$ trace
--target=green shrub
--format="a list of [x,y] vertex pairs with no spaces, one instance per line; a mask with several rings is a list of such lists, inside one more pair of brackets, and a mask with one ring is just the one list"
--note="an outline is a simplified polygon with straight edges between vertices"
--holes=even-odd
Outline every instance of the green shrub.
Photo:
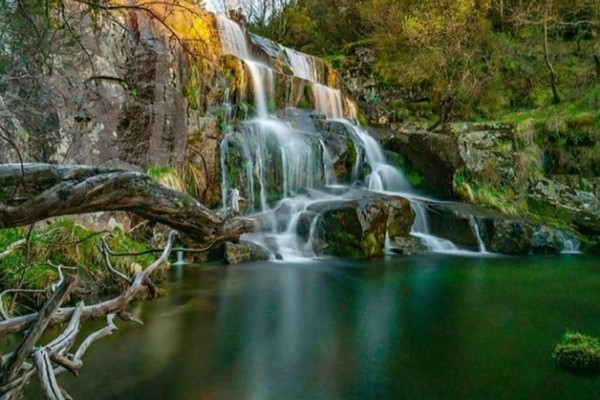
[[568,371],[577,373],[586,372],[600,372],[600,343],[598,339],[575,332],[570,331],[565,333],[562,339],[555,347],[553,357],[556,361],[557,366]]

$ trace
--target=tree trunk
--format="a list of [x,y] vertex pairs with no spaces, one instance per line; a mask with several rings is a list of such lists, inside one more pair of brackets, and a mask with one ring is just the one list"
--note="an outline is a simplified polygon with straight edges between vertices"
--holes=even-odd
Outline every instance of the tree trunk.
[[552,0],[547,0],[545,13],[543,23],[543,28],[544,32],[543,43],[544,56],[545,62],[550,74],[550,83],[553,96],[553,103],[557,104],[560,103],[560,99],[557,88],[558,80],[557,74],[552,64],[550,59],[548,39],[548,26],[549,14],[552,7]]
[[188,235],[192,239],[203,245],[212,245],[226,241],[237,241],[240,235],[253,229],[253,220],[240,217],[231,211],[219,214],[210,210],[189,195],[166,188],[143,173],[124,170],[74,165],[63,166],[46,164],[0,164],[0,229],[26,225],[52,217],[103,211],[128,211],[139,215],[149,220],[162,223]]

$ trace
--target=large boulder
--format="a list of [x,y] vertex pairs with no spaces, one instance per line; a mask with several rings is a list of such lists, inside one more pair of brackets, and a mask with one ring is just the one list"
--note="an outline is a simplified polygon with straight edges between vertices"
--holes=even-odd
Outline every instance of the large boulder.
[[354,168],[357,161],[358,153],[347,126],[342,122],[323,119],[321,118],[315,118],[314,121],[317,128],[329,153],[336,177],[339,183],[351,183]]
[[496,219],[486,218],[482,220],[482,235],[486,244],[486,248],[491,252],[514,255],[523,255],[528,254],[532,251],[533,237],[535,230],[534,225],[528,221],[523,220],[505,219]]
[[489,179],[492,174],[494,179],[504,179],[510,181],[515,180],[515,143],[513,127],[510,125],[489,123],[491,124],[446,124],[440,131],[430,132],[408,124],[391,124],[389,130],[372,129],[372,133],[380,139],[385,150],[396,153],[405,160],[405,167],[418,173],[422,178],[420,185],[444,197],[451,197],[455,195],[455,181],[457,174]]
[[422,186],[434,191],[443,196],[448,197],[453,194],[454,173],[464,166],[464,161],[461,157],[457,141],[454,137],[448,135],[430,132],[414,128],[409,129],[404,126],[397,126],[395,131],[371,130],[381,141],[385,150],[393,152],[404,158],[408,167],[414,170],[423,177]]
[[529,191],[527,200],[530,209],[540,215],[544,215],[553,218],[557,218],[570,223],[573,228],[586,235],[595,236],[600,235],[600,201],[594,192],[579,190],[552,180],[543,178],[539,180],[532,185]]
[[427,219],[429,222],[429,228],[432,235],[450,240],[459,247],[471,250],[477,250],[479,245],[478,239],[475,234],[474,225],[476,221],[473,216],[473,210],[467,210],[465,205],[449,203],[425,203],[424,208],[427,214]]
[[354,258],[368,258],[382,255],[385,247],[386,232],[390,231],[396,236],[407,236],[414,220],[414,214],[408,200],[399,197],[389,196],[349,200],[329,201],[312,204],[307,210],[319,214],[313,239],[317,254]]
[[390,251],[395,254],[414,255],[426,254],[428,251],[428,249],[421,239],[411,236],[400,236],[393,239],[391,246]]
[[429,223],[430,234],[450,240],[459,247],[470,250],[479,250],[482,243],[489,252],[513,255],[521,255],[534,253],[553,254],[579,249],[580,242],[576,237],[568,233],[528,219],[510,217],[489,209],[464,204],[447,202],[440,203],[434,202],[428,202],[423,204]]
[[238,244],[230,242],[225,243],[224,254],[225,261],[229,264],[236,264],[260,261],[266,261],[272,258],[270,251],[255,243],[248,241],[242,241]]

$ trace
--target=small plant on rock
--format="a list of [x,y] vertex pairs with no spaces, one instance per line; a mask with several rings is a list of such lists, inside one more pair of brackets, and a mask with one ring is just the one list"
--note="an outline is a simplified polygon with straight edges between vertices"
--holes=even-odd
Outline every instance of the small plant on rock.
[[598,339],[576,332],[568,331],[563,336],[561,340],[554,349],[553,358],[556,360],[557,366],[568,371],[578,373],[595,373],[600,372],[600,343]]

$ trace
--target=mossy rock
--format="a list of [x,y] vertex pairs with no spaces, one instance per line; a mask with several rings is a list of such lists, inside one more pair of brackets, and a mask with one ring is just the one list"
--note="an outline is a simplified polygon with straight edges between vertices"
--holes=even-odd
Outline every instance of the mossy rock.
[[598,339],[576,332],[566,332],[554,350],[553,356],[558,367],[574,373],[596,373],[600,372],[600,343]]
[[320,214],[316,227],[315,233],[316,253],[322,255],[361,259],[380,256],[384,254],[386,231],[395,236],[407,236],[414,219],[414,214],[408,200],[397,197],[384,197],[380,198],[367,198],[359,200],[345,200],[317,203],[308,207],[307,211]]

